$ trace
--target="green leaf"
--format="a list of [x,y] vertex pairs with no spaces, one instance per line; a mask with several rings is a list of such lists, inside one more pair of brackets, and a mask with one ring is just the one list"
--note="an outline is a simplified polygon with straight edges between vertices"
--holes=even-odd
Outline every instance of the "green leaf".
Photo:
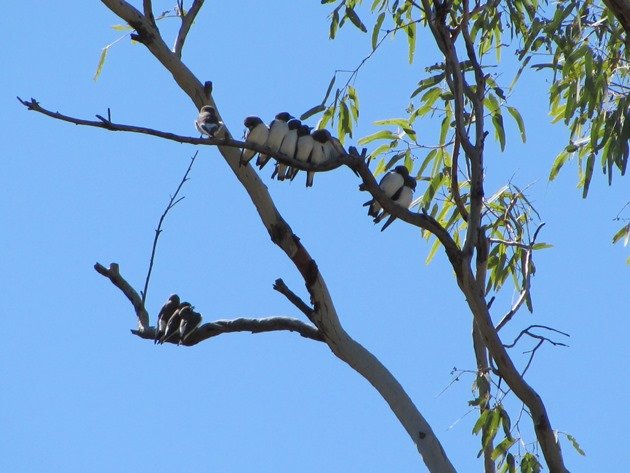
[[377,166],[374,172],[374,176],[376,177],[385,172],[386,168],[385,167],[385,163],[384,159],[381,159],[377,165]]
[[339,139],[343,142],[343,138],[347,135],[352,136],[352,128],[350,118],[350,113],[347,105],[345,101],[341,101],[339,109],[339,120],[337,125],[338,131],[338,135]]
[[522,117],[519,112],[515,107],[509,106],[508,105],[507,109],[510,114],[514,119],[516,122],[520,132],[522,141],[524,144],[526,141],[526,135],[524,123]]
[[408,128],[412,125],[410,125],[408,120],[403,118],[394,118],[390,119],[380,120],[374,122],[375,125],[380,126],[394,125],[403,128]]
[[623,245],[626,247],[630,239],[630,223],[627,223],[629,224],[623,226],[619,231],[617,231],[613,237],[612,242],[614,244],[621,240],[623,237],[624,241]]
[[374,158],[381,154],[394,148],[397,146],[398,140],[394,140],[388,144],[384,144],[380,146],[370,154],[371,158]]
[[440,246],[440,241],[436,238],[425,260],[425,264],[427,265],[431,262]]
[[356,90],[353,86],[349,85],[347,90],[348,98],[352,103],[350,107],[350,111],[351,111],[354,122],[357,123],[359,115],[359,102],[358,95]]
[[334,10],[333,15],[333,17],[330,26],[329,37],[330,39],[334,39],[339,25],[339,15],[337,10]]
[[489,418],[486,423],[482,432],[482,445],[484,449],[492,442],[495,437],[499,427],[501,417],[498,409],[491,409],[491,414]]
[[427,155],[420,167],[417,175],[420,176],[426,168],[431,161],[437,156],[437,149],[432,149]]
[[501,456],[505,455],[509,449],[513,445],[518,441],[512,438],[512,439],[507,438],[503,440],[496,446],[491,454],[491,460],[497,460]]
[[387,139],[391,140],[399,137],[390,130],[382,130],[362,138],[357,143],[362,146],[370,143],[377,140]]
[[383,12],[379,14],[379,15],[374,26],[372,34],[372,50],[375,50],[377,45],[381,26],[382,26],[385,16],[385,12]]
[[503,125],[503,119],[501,114],[496,114],[492,116],[492,120],[495,130],[495,135],[499,142],[501,151],[505,151],[505,131]]
[[405,156],[405,153],[397,153],[389,159],[385,166],[385,170],[389,170],[390,169],[401,159]]
[[583,188],[583,192],[582,197],[586,199],[588,192],[593,172],[595,158],[595,154],[593,152],[588,156],[584,178]]
[[132,30],[134,29],[130,26],[125,24],[126,25],[121,24],[111,25],[112,29],[113,29],[117,31],[127,31]]
[[581,449],[577,441],[573,436],[569,434],[565,434],[567,438],[571,443],[574,448],[577,452],[579,454],[583,456],[586,456],[585,452]]
[[557,176],[559,171],[569,158],[571,154],[566,150],[561,151],[553,162],[549,177],[549,181],[553,181]]
[[499,405],[500,414],[502,426],[504,433],[505,437],[509,439],[512,438],[511,433],[511,421],[508,412],[504,409],[502,405]]
[[411,171],[413,168],[413,160],[412,158],[410,149],[408,149],[405,151],[405,155],[404,164],[407,169]]
[[367,29],[353,9],[349,7],[346,7],[345,14],[356,27],[360,30],[365,33],[367,33]]
[[94,81],[98,80],[98,79],[101,74],[107,55],[109,48],[110,47],[104,47],[101,52],[99,60],[96,71],[93,78]]
[[334,74],[329,84],[324,97],[322,101],[322,104],[325,104],[331,92],[336,79],[336,74]]
[[443,119],[441,124],[441,128],[439,142],[440,146],[444,146],[446,142],[446,137],[451,125],[451,119],[450,114],[447,114]]
[[498,101],[496,97],[492,94],[488,94],[484,100],[484,104],[493,115],[500,113],[500,106]]
[[510,93],[511,92],[518,81],[524,69],[528,64],[533,56],[530,55],[525,58],[517,72],[508,89]]
[[408,40],[409,58],[409,63],[412,64],[414,59],[415,50],[416,44],[416,23],[412,21],[405,29],[407,36]]
[[552,244],[542,243],[536,243],[538,244],[534,244],[532,248],[534,250],[540,250],[544,249],[553,248],[553,246]]
[[325,128],[325,127],[330,120],[333,116],[334,115],[335,107],[333,106],[329,106],[325,111],[322,117],[319,121],[317,127],[319,129]]
[[[418,87],[412,94],[410,98],[414,97],[424,90],[437,84],[441,82],[445,78],[445,73],[441,73],[436,75],[435,75],[423,80],[418,83]],[[438,96],[439,98],[439,93]]]
[[319,113],[320,113],[326,109],[326,107],[323,103],[319,105],[315,106],[305,112],[300,116],[300,120],[305,120],[310,117]]

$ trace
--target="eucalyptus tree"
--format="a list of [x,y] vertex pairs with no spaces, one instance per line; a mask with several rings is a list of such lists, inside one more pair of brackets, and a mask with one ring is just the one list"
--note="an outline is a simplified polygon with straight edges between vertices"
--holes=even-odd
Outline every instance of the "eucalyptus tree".
[[[524,191],[512,181],[495,191],[487,189],[484,170],[493,164],[484,159],[487,143],[493,139],[502,151],[506,145],[505,120],[514,120],[521,140],[526,141],[525,122],[509,98],[525,74],[543,73],[550,79],[547,93],[553,122],[561,122],[569,129],[569,140],[549,157],[551,181],[572,157],[577,164],[579,184],[585,198],[598,163],[610,183],[615,175],[626,173],[630,132],[626,49],[630,18],[626,2],[539,2],[534,0],[470,2],[466,1],[405,1],[373,0],[368,6],[359,1],[322,0],[323,8],[330,8],[330,38],[334,39],[341,27],[355,27],[365,33],[372,51],[343,84],[335,73],[329,84],[323,84],[324,99],[300,117],[320,116],[318,127],[334,126],[341,141],[351,138],[360,114],[359,91],[354,80],[387,37],[399,37],[408,43],[408,62],[418,61],[415,54],[420,33],[426,33],[439,60],[419,70],[417,86],[409,92],[409,106],[396,118],[376,122],[382,128],[357,141],[365,149],[354,149],[322,164],[307,163],[252,143],[235,140],[226,128],[223,137],[193,138],[137,126],[114,123],[109,117],[83,120],[47,110],[34,100],[22,101],[29,109],[66,121],[111,130],[143,133],[181,142],[217,146],[237,180],[250,197],[274,244],[281,248],[303,278],[311,301],[304,302],[280,279],[274,285],[309,321],[288,318],[250,319],[204,323],[181,342],[187,347],[226,332],[290,330],[327,345],[332,353],[369,381],[389,406],[411,438],[430,472],[455,471],[447,453],[409,395],[383,364],[344,330],[332,297],[314,259],[283,217],[253,166],[240,164],[242,149],[269,154],[284,165],[305,171],[332,172],[343,165],[350,168],[361,178],[361,186],[391,215],[420,229],[422,236],[431,242],[429,261],[437,251],[444,251],[456,279],[452,289],[463,293],[470,312],[471,336],[476,368],[475,399],[470,402],[479,412],[473,431],[480,435],[485,471],[540,471],[544,464],[552,472],[566,472],[559,436],[540,395],[524,378],[532,360],[519,367],[509,352],[523,337],[532,337],[539,347],[562,333],[541,325],[525,327],[511,344],[501,338],[501,329],[518,321],[518,312],[532,309],[531,278],[535,271],[534,258],[536,252],[549,246],[536,240],[543,225]],[[103,4],[130,26],[132,39],[142,44],[172,75],[176,83],[198,109],[209,105],[218,112],[229,104],[216,104],[210,83],[202,83],[181,58],[189,31],[204,1],[194,0],[188,9],[181,0],[171,13],[182,21],[171,48],[161,31],[150,0],[136,6],[124,0],[102,0]],[[396,205],[378,185],[376,177],[402,163],[425,187],[409,209]],[[96,268],[131,300],[140,326],[133,332],[144,340],[158,340],[144,305],[147,287],[140,294],[124,280],[116,264],[107,268],[97,263]],[[529,449],[517,449],[519,425],[526,422],[506,404],[510,396],[524,408],[538,443]],[[492,303],[505,285],[514,287],[519,297],[508,307],[498,307]],[[507,52],[519,63],[507,84],[501,66]],[[426,123],[438,123],[437,133],[431,140],[416,131]],[[573,436],[565,437],[580,451]],[[105,61],[106,49],[99,65],[99,73]],[[616,239],[630,232],[622,228]],[[177,202],[175,193],[167,211]]]

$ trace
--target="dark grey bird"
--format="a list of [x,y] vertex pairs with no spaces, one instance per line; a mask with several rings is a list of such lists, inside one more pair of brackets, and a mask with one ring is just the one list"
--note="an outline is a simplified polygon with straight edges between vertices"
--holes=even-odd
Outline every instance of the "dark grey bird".
[[[253,116],[249,116],[244,121],[244,125],[248,130],[245,142],[262,146],[265,146],[269,133],[269,128],[259,117]],[[240,160],[240,165],[242,166],[248,163],[253,158],[257,151],[247,149],[243,149]]]
[[[280,146],[279,152],[291,158],[295,158],[298,136],[298,131],[301,126],[301,121],[297,119],[291,119],[287,124],[288,128],[288,132],[286,133]],[[288,167],[287,165],[280,162],[278,162],[272,178],[276,175],[278,180],[281,181],[285,180]]]
[[[282,112],[277,114],[275,118],[271,123],[269,127],[269,133],[266,145],[272,153],[278,152],[282,143],[283,138],[289,130],[287,122],[294,118],[287,112]],[[264,167],[269,160],[269,156],[265,155],[259,155],[256,162],[260,170]]]
[[180,304],[180,297],[176,294],[172,294],[164,305],[163,305],[158,314],[157,320],[156,329],[154,340],[154,344],[158,342],[165,332],[168,321],[173,314],[178,308]]
[[207,105],[202,107],[195,122],[196,127],[201,134],[213,138],[223,129],[223,122],[219,120],[218,116],[215,109],[211,106]]
[[191,303],[187,302],[180,303],[178,308],[169,319],[165,329],[165,333],[158,342],[162,344],[172,339],[179,334],[179,330],[181,319],[181,311],[187,307],[191,307]]
[[334,159],[342,155],[348,154],[338,138],[331,136],[324,145],[324,151],[327,159]]
[[[395,199],[405,185],[405,180],[409,177],[409,173],[406,167],[402,165],[399,165],[385,175],[379,183],[379,186],[390,199]],[[374,218],[378,217],[379,213],[382,209],[379,203],[375,199],[371,199],[363,204],[363,206],[369,206],[368,211],[368,215]]]
[[[411,204],[413,197],[413,192],[415,191],[417,182],[413,177],[407,175],[404,180],[404,184],[398,193],[392,196],[392,200],[398,205],[406,209],[408,209]],[[381,229],[381,231],[385,230],[396,218],[396,217],[391,215]],[[384,219],[388,214],[383,211],[378,217],[374,218],[374,223],[378,223]]]
[[[307,163],[311,154],[313,148],[314,140],[310,134],[311,128],[306,125],[302,125],[298,131],[298,137],[296,149],[295,159],[303,163]],[[294,179],[299,171],[297,168],[292,168],[288,173],[288,177],[292,180]]]
[[202,320],[202,315],[199,313],[194,311],[192,307],[188,306],[181,309],[180,314],[181,319],[179,327],[179,338],[178,345],[183,343],[198,327]]

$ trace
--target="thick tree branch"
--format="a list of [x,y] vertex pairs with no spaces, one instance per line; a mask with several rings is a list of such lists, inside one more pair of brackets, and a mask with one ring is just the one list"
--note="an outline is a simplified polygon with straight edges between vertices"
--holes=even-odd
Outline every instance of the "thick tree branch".
[[194,0],[189,11],[184,13],[183,0],[178,1],[181,19],[182,22],[173,48],[174,54],[179,58],[181,58],[183,49],[187,36],[194,21],[204,2],[204,0]]
[[149,19],[149,21],[153,23],[155,26],[155,20],[152,7],[152,0],[143,0],[143,6],[144,16]]
[[[453,468],[431,428],[398,382],[379,360],[347,334],[341,325],[330,294],[315,262],[277,210],[266,187],[251,166],[239,166],[240,156],[238,149],[219,145],[219,150],[239,181],[247,191],[274,243],[280,247],[291,260],[302,275],[314,308],[314,319],[326,342],[335,355],[347,363],[370,382],[386,401],[414,442],[426,465],[433,472],[453,472]],[[168,49],[156,29],[134,8],[123,0],[101,0],[104,4],[136,30],[137,37],[172,75],[179,86],[191,98],[197,111],[204,105],[212,105],[218,110],[211,95],[206,95],[201,83],[172,51]]]
[[368,166],[364,156],[359,155],[354,148],[350,147],[350,154],[343,155],[318,165],[307,163],[290,158],[280,153],[271,153],[266,147],[228,138],[194,138],[161,131],[145,127],[119,124],[97,114],[98,121],[76,118],[46,109],[39,104],[35,99],[25,100],[17,98],[28,109],[59,120],[79,125],[95,127],[113,131],[120,131],[144,134],[178,142],[199,145],[216,145],[223,149],[234,148],[240,149],[245,148],[264,153],[283,163],[301,170],[310,171],[324,172],[336,169],[342,165],[349,167],[363,180],[363,188],[368,191],[381,205],[388,213],[410,224],[429,231],[439,239],[453,265],[459,265],[460,251],[450,234],[431,216],[410,211],[395,204],[383,191],[379,186]]
[[624,30],[626,34],[626,46],[630,47],[630,1],[626,0],[604,0],[604,2],[608,8],[615,16],[621,25]]
[[[292,317],[275,316],[277,317],[258,318],[254,319],[250,318],[240,318],[228,320],[219,320],[207,323],[202,325],[189,336],[185,340],[181,345],[188,346],[192,346],[213,337],[226,333],[242,332],[261,333],[280,331],[286,331],[295,332],[305,338],[311,339],[316,341],[323,342],[323,337],[315,327]],[[150,327],[147,331],[131,330],[132,333],[144,339],[153,340],[155,333],[155,327]],[[165,343],[172,343],[177,344],[177,340],[172,340]]]
[[109,268],[105,268],[101,263],[96,263],[93,268],[100,274],[108,278],[114,285],[120,289],[133,305],[138,321],[138,331],[143,332],[150,329],[149,317],[140,297],[133,287],[120,275],[118,263],[111,263]]
[[[239,332],[245,332],[258,333],[276,331],[290,331],[299,333],[303,337],[318,341],[323,341],[323,337],[317,328],[291,317],[270,317],[257,319],[245,318],[239,318],[231,320],[219,320],[201,325],[197,330],[187,337],[183,345],[188,346],[195,345],[207,339],[224,333]],[[155,327],[149,325],[149,316],[144,308],[142,300],[137,292],[120,274],[118,264],[114,263],[110,264],[110,268],[106,268],[97,262],[94,267],[98,273],[108,278],[129,300],[133,306],[138,320],[139,328],[130,332],[144,339],[155,340]],[[178,343],[174,338],[170,343]]]

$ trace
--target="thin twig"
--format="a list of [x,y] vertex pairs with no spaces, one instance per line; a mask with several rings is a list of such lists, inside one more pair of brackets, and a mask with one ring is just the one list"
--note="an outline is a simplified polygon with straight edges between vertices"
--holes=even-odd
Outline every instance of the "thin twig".
[[309,320],[315,324],[316,324],[313,315],[313,309],[307,304],[298,296],[288,288],[282,279],[278,279],[274,282],[273,289],[282,294],[297,308],[306,315]]
[[152,247],[151,255],[143,291],[141,292],[142,296],[142,304],[145,305],[147,295],[148,287],[154,264],[155,257],[158,240],[162,230],[162,225],[166,216],[171,209],[184,198],[176,199],[185,182],[189,180],[188,176],[198,154],[197,150],[192,157],[189,165],[175,192],[170,198],[168,205],[160,217],[158,225],[155,231],[155,235]]
[[468,221],[468,212],[464,204],[459,190],[458,175],[458,160],[460,149],[460,142],[457,134],[455,134],[452,159],[451,172],[451,192],[457,208],[463,220],[466,222]]
[[203,5],[204,0],[194,0],[189,11],[184,14],[183,1],[179,2],[178,3],[180,11],[179,12],[182,22],[173,48],[173,51],[176,56],[181,59],[182,52],[187,36],[194,21],[199,11]]

